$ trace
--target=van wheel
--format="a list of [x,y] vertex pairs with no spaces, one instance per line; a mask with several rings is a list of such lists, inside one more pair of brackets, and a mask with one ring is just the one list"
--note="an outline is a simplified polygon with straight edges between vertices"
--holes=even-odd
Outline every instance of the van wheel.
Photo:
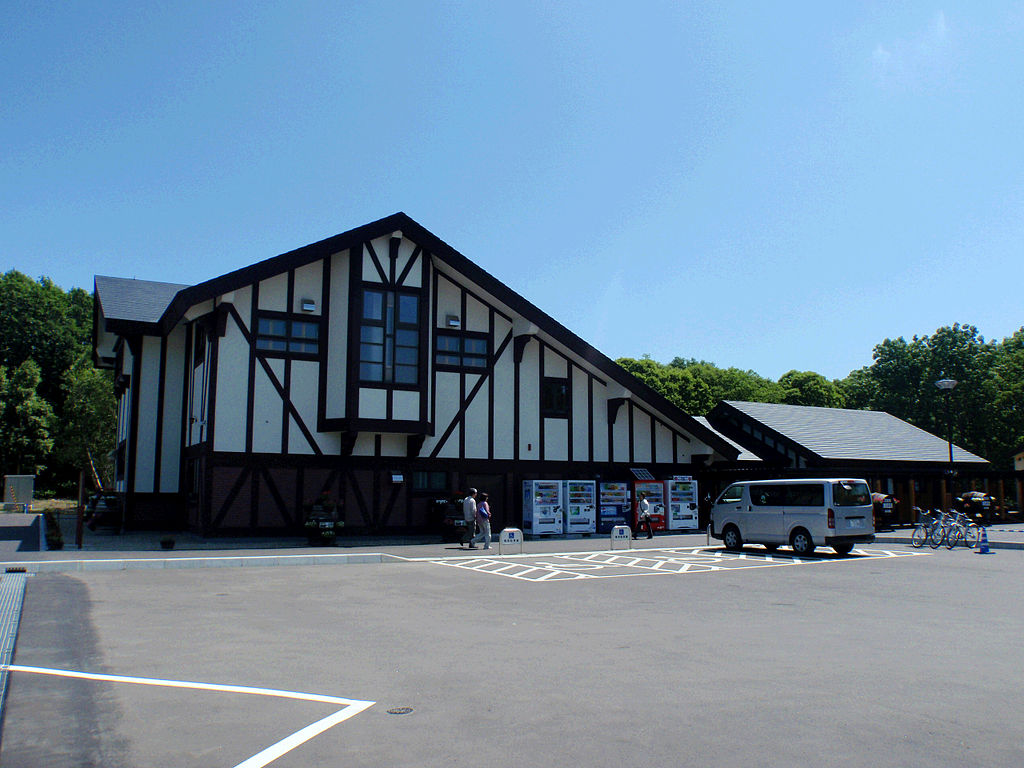
[[735,526],[729,524],[723,532],[723,543],[726,549],[732,551],[738,551],[742,549],[743,541],[739,531]]
[[833,545],[833,548],[838,555],[844,556],[849,555],[853,548],[853,544],[845,543],[843,544],[837,544]]
[[809,533],[803,529],[797,529],[792,533],[790,542],[795,554],[799,556],[806,556],[812,554],[815,548],[813,541]]

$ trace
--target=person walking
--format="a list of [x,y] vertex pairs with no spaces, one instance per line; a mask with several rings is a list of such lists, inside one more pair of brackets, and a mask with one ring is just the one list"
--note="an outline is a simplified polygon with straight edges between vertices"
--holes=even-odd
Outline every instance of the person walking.
[[479,533],[470,541],[471,547],[478,541],[482,541],[484,550],[490,549],[491,537],[491,515],[488,500],[489,497],[487,493],[480,493],[476,508],[476,521]]
[[469,549],[476,549],[473,540],[475,533],[475,523],[477,515],[477,505],[476,501],[477,489],[473,488],[469,488],[466,496],[463,501],[463,512],[466,530],[463,535],[463,540],[460,545],[467,543]]
[[640,492],[637,508],[637,523],[633,538],[638,540],[640,531],[646,526],[648,540],[653,538],[653,528],[650,515],[650,504],[646,497],[646,493]]

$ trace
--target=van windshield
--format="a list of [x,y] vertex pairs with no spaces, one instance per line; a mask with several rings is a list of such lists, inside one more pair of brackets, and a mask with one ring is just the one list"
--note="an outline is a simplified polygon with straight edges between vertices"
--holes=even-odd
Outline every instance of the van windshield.
[[863,506],[871,504],[870,490],[865,482],[840,481],[833,484],[833,501],[836,506]]

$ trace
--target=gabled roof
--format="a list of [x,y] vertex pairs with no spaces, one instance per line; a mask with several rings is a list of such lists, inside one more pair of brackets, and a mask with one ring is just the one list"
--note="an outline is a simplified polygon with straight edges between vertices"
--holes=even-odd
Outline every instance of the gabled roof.
[[[524,298],[403,213],[399,212],[379,220],[190,287],[161,283],[150,283],[151,289],[143,289],[134,301],[122,294],[118,311],[134,313],[134,322],[148,322],[162,301],[164,308],[159,317],[159,333],[168,334],[192,306],[283,272],[297,268],[394,232],[399,232],[431,253],[433,257],[467,278],[552,338],[557,340],[614,381],[730,460],[738,456],[740,451],[716,432],[690,416]],[[117,278],[96,278],[100,280],[117,280]],[[108,323],[107,330],[117,330]]]
[[109,321],[122,321],[138,323],[158,323],[173,299],[186,285],[104,276],[95,276],[96,299],[105,319]]
[[[946,440],[931,434],[885,412],[735,401],[723,401],[709,414],[711,423],[719,426],[731,416],[761,428],[762,432],[792,441],[814,456],[827,462],[900,462],[942,464],[949,462],[949,444]],[[955,463],[987,464],[986,460],[954,445],[953,456]]]

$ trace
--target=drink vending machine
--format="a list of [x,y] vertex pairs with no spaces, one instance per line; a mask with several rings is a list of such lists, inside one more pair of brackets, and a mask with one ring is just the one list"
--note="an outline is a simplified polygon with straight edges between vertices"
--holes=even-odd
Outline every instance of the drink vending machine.
[[592,533],[596,531],[596,514],[597,502],[595,481],[568,480],[564,482],[564,529],[566,533]]
[[666,529],[666,522],[665,485],[664,481],[644,480],[635,480],[633,484],[632,524],[635,532],[638,521],[639,507],[639,494],[644,493],[649,503],[652,528],[656,531],[662,531]]
[[666,482],[667,492],[667,507],[668,511],[667,528],[673,530],[698,529],[699,525],[698,520],[698,484],[691,477],[681,476]]
[[563,533],[563,510],[562,481],[554,480],[524,480],[523,485],[523,531],[528,534],[535,535]]
[[613,527],[620,525],[631,526],[632,521],[631,516],[630,491],[628,482],[609,482],[600,484],[597,527],[599,533],[610,533]]

